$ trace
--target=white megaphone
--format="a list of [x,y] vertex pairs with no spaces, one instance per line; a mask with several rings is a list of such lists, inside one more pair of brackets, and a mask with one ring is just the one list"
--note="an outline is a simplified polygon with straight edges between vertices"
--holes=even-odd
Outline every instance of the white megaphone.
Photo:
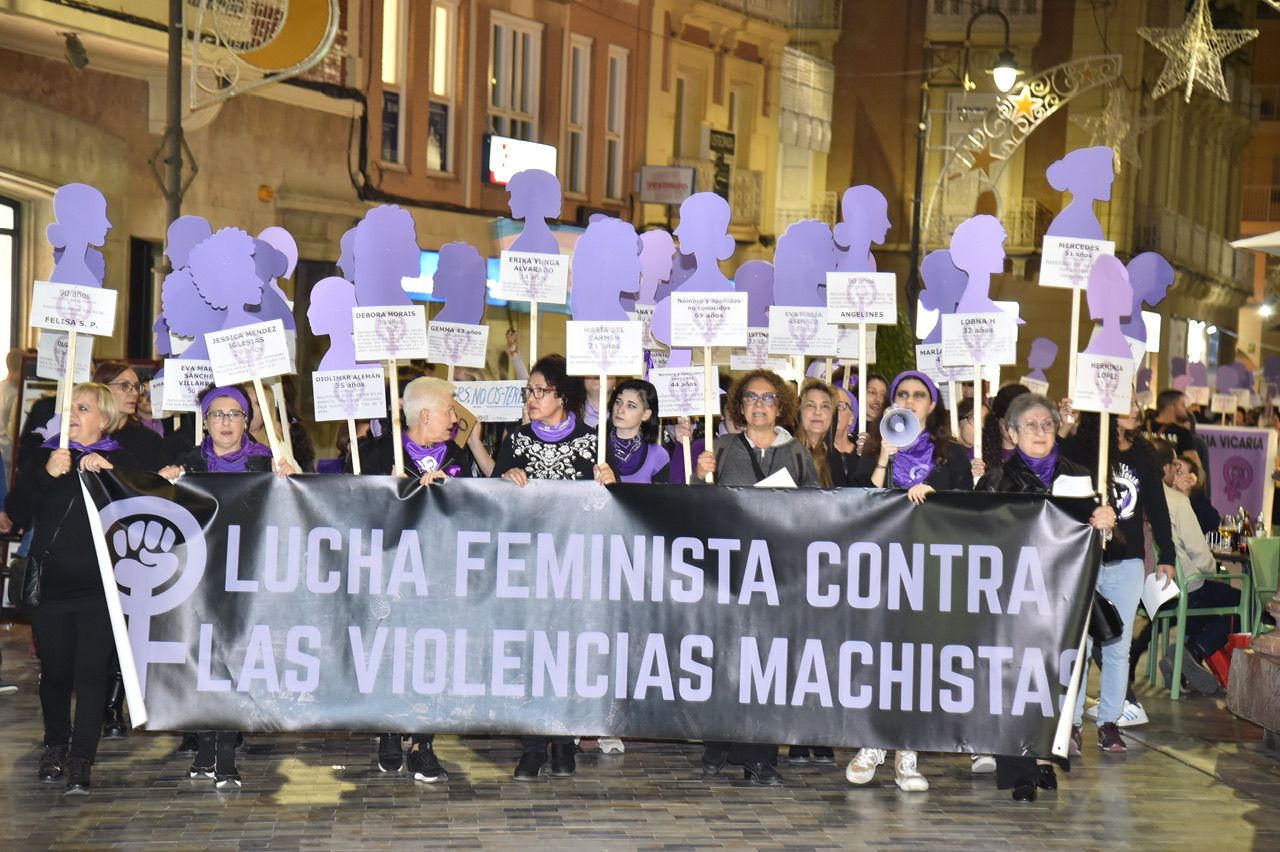
[[887,411],[881,419],[880,432],[883,441],[896,449],[910,446],[922,432],[922,426],[919,419],[909,408],[892,408]]

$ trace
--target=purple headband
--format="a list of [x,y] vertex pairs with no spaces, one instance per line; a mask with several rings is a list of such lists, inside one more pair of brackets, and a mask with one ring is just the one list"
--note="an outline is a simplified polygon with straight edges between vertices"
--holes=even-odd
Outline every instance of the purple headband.
[[909,379],[914,379],[919,381],[925,385],[929,392],[933,403],[937,403],[941,400],[938,389],[934,382],[925,374],[921,372],[912,370],[900,373],[894,380],[889,390],[889,402],[892,406],[892,402],[896,395],[896,391],[902,382]]
[[232,386],[214,387],[206,393],[200,401],[202,417],[207,417],[211,405],[218,397],[227,397],[238,403],[243,411],[247,414],[251,411],[248,399],[242,391]]

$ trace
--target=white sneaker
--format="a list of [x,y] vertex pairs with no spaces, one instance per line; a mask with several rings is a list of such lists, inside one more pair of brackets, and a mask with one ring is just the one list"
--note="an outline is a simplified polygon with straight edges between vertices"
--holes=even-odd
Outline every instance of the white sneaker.
[[994,756],[990,755],[972,755],[971,771],[975,774],[988,774],[996,771],[996,762]]
[[846,767],[846,777],[849,782],[856,785],[864,785],[872,780],[878,767],[884,762],[886,754],[885,750],[864,748],[859,750]]
[[913,751],[900,751],[896,752],[895,769],[897,786],[903,791],[912,792],[920,792],[929,790],[929,782],[917,769],[917,753]]
[[[1085,712],[1085,716],[1091,719],[1097,719],[1098,715],[1098,704],[1094,703],[1086,708]],[[1126,706],[1129,704],[1126,700]]]
[[1149,717],[1140,703],[1133,703],[1126,700],[1124,704],[1122,713],[1117,721],[1117,725],[1121,727],[1141,725],[1149,722]]
[[625,753],[625,746],[621,739],[614,737],[600,737],[598,740],[598,748],[600,753],[608,755],[615,755]]

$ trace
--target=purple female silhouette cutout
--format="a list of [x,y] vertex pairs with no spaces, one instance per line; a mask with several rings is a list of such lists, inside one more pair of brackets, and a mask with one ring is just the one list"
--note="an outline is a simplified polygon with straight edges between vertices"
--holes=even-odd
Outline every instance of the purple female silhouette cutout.
[[258,322],[259,318],[247,309],[262,303],[263,285],[257,274],[254,256],[255,242],[251,236],[238,228],[224,228],[193,249],[190,256],[190,270],[200,296],[213,308],[225,311],[221,328],[229,329]]
[[313,335],[330,337],[330,345],[317,367],[317,371],[352,370],[364,366],[355,358],[352,311],[357,305],[354,286],[344,278],[333,276],[323,279],[315,284],[311,292],[311,303],[307,313],[307,319]]
[[1181,391],[1185,391],[1191,385],[1192,379],[1190,375],[1186,374],[1175,376],[1172,382],[1172,387]]
[[640,287],[641,269],[640,253],[641,243],[632,225],[619,219],[604,217],[592,221],[578,240],[572,260],[574,286],[570,299],[572,317],[577,321],[625,321],[629,318],[619,302],[621,293],[637,291]]
[[1254,379],[1253,372],[1248,365],[1241,361],[1237,360],[1232,365],[1235,369],[1239,378],[1236,388],[1246,388],[1250,390],[1254,390]]
[[1114,176],[1114,150],[1106,145],[1073,150],[1050,166],[1045,175],[1054,189],[1072,193],[1072,201],[1052,220],[1045,235],[1100,240],[1104,238],[1103,229],[1093,209],[1094,201],[1110,201]]
[[162,284],[162,312],[166,325],[175,335],[192,339],[191,343],[178,357],[184,360],[208,360],[203,334],[222,328],[226,313],[225,309],[216,308],[207,303],[197,288],[192,270],[189,266],[169,273]]
[[735,287],[737,291],[748,293],[748,324],[749,328],[768,329],[768,311],[773,302],[773,295],[775,271],[773,265],[766,261],[754,260],[741,264],[735,276]]
[[542,170],[531,169],[519,172],[512,176],[506,187],[509,194],[509,208],[513,218],[524,221],[522,232],[510,246],[510,251],[552,254],[560,254],[559,244],[547,223],[547,219],[557,219],[561,214],[562,198],[560,182],[555,175]]
[[1047,382],[1047,378],[1044,371],[1051,368],[1056,359],[1059,349],[1058,344],[1048,338],[1040,337],[1032,341],[1028,357],[1029,378]]
[[101,288],[104,276],[101,272],[96,274],[87,257],[91,246],[102,246],[111,227],[107,214],[107,201],[99,190],[86,184],[71,183],[62,186],[54,194],[53,202],[56,221],[48,226],[46,232],[48,241],[54,250],[55,267],[49,278],[49,282]]
[[673,292],[678,289],[693,275],[697,267],[695,258],[691,255],[683,254],[677,249],[672,261],[672,266],[670,277],[667,281],[661,282],[655,290],[655,305],[659,304]]
[[354,281],[355,273],[355,241],[358,225],[347,230],[340,239],[340,254],[336,264],[342,273],[342,277],[349,281]]
[[1207,366],[1201,362],[1191,362],[1187,364],[1187,373],[1191,379],[1191,385],[1196,386],[1204,387],[1209,386]]
[[801,307],[824,307],[826,303],[826,274],[835,269],[836,251],[831,229],[827,224],[818,220],[801,220],[790,225],[777,242],[774,259],[774,304]]
[[1175,272],[1172,265],[1156,252],[1144,252],[1134,257],[1127,265],[1128,274],[1133,293],[1133,300],[1128,317],[1122,324],[1122,329],[1127,336],[1142,343],[1146,343],[1146,325],[1142,318],[1142,306],[1154,307],[1163,301],[1175,279]]
[[286,296],[277,282],[280,278],[291,278],[298,259],[298,248],[295,240],[284,228],[272,226],[263,230],[255,241],[255,261],[259,278],[263,283],[263,299],[259,308],[254,312],[260,322],[281,319],[284,329],[291,331],[296,330],[296,322]]
[[1187,375],[1188,361],[1184,358],[1179,356],[1175,356],[1170,359],[1171,374],[1175,377]]
[[[86,265],[100,286],[105,281],[106,265],[105,258],[100,250],[90,247],[86,249],[84,257]],[[60,263],[65,251],[62,247],[53,249],[53,256],[55,267]]]
[[1136,372],[1136,388],[1137,392],[1142,393],[1146,392],[1150,390],[1150,383],[1152,375],[1152,370],[1148,367],[1143,367]]
[[417,242],[415,221],[409,211],[395,205],[383,205],[370,210],[357,226],[353,246],[354,282],[358,304],[362,307],[403,306],[411,305],[412,301],[402,287],[401,281],[405,277],[417,277],[420,272],[420,252]]
[[1101,327],[1084,351],[1085,353],[1122,359],[1132,359],[1132,353],[1122,328],[1121,319],[1131,307],[1133,292],[1125,266],[1119,259],[1109,255],[1098,255],[1090,272],[1086,295],[1091,319],[1101,321]]
[[484,315],[487,274],[486,264],[476,248],[467,242],[449,242],[441,247],[436,271],[433,278],[433,295],[446,303],[434,320],[442,322],[476,325],[481,323]]
[[173,221],[168,227],[164,252],[174,270],[185,268],[189,265],[189,256],[192,249],[197,245],[212,236],[213,232],[211,225],[205,218],[193,215],[184,215]]
[[892,224],[888,218],[888,204],[882,193],[871,185],[859,185],[847,189],[841,199],[842,221],[833,228],[833,236],[836,246],[837,262],[834,270],[842,272],[876,272],[876,263],[871,251],[871,244],[882,245]]
[[954,231],[950,246],[951,262],[968,275],[967,284],[954,313],[987,313],[998,312],[1003,310],[992,301],[989,294],[992,275],[1003,272],[1005,256],[1003,245],[1006,238],[1005,230],[999,221],[993,216],[982,214],[973,217],[961,223]]
[[1280,388],[1280,355],[1268,355],[1264,357],[1263,366],[1264,380],[1275,388]]
[[[202,338],[203,333],[217,329],[221,323],[221,315],[207,305],[195,290],[193,278],[185,271],[189,265],[190,253],[194,247],[212,236],[212,227],[204,217],[185,215],[173,221],[167,229],[164,253],[173,268],[162,283],[162,308],[153,325],[157,356],[162,359],[173,356],[170,332],[184,336]],[[189,328],[194,324],[202,329],[193,335],[177,331],[178,327]],[[175,318],[170,316],[171,311],[180,314]],[[205,323],[200,323],[200,316],[206,316]]]
[[1215,376],[1215,385],[1217,392],[1222,393],[1228,392],[1240,387],[1240,376],[1234,365],[1222,365],[1217,370]]
[[954,313],[968,283],[968,276],[953,264],[949,250],[935,250],[926,256],[921,265],[921,273],[925,286],[919,297],[920,302],[927,310],[939,312],[938,320],[931,331],[922,342],[928,346],[942,343],[942,317]]
[[[674,233],[680,242],[680,254],[693,257],[694,271],[686,278],[681,279],[671,292],[732,292],[733,287],[720,270],[718,262],[730,258],[735,250],[734,240],[728,233],[731,216],[728,202],[715,193],[706,192],[693,194],[680,205],[680,224]],[[669,295],[656,304],[652,327],[652,337],[670,346],[671,304]],[[667,365],[673,367],[689,366],[692,362],[690,351],[673,349]],[[677,276],[687,269],[678,263],[673,265],[672,283],[677,284]]]

